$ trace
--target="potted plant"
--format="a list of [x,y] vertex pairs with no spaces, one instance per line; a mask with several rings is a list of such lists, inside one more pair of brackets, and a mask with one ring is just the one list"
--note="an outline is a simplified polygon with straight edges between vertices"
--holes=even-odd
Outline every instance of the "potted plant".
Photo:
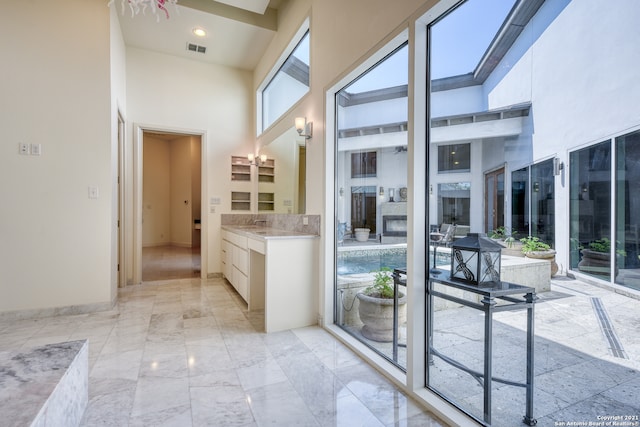
[[515,238],[517,231],[515,230],[509,230],[507,227],[501,226],[493,230],[489,234],[490,238],[503,246],[502,255],[515,256],[521,257],[524,256],[521,249],[522,244]]
[[[606,276],[610,276],[611,256],[611,241],[607,238],[602,238],[589,243],[588,248],[582,248],[581,252],[582,258],[578,265],[579,270],[590,274]],[[616,250],[616,255],[623,257],[627,255],[624,250]]]
[[545,259],[549,261],[551,265],[551,277],[555,276],[558,270],[558,266],[555,260],[555,256],[556,252],[546,243],[540,240],[538,237],[530,236],[520,239],[522,246],[521,250],[525,257],[536,259]]
[[[357,294],[359,302],[358,311],[360,318],[364,325],[361,330],[363,337],[380,342],[390,342],[393,338],[394,294],[393,278],[391,273],[391,269],[387,267],[383,267],[374,272],[374,280],[373,284]],[[406,322],[406,295],[398,291],[398,325],[402,324]]]

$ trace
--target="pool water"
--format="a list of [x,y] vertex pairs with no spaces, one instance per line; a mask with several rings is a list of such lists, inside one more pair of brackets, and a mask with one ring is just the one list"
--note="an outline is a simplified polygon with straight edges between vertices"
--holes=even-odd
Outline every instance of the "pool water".
[[[369,273],[374,271],[378,271],[383,267],[387,267],[392,270],[395,268],[406,268],[407,261],[406,250],[387,250],[375,250],[373,251],[358,251],[358,254],[342,253],[338,254],[337,267],[337,275],[343,275]],[[437,265],[447,265],[451,262],[450,258],[450,254],[445,254],[437,253]]]
[[380,253],[370,255],[349,257],[338,259],[337,272],[338,275],[342,275],[367,273],[379,270],[383,267],[387,267],[393,270],[395,268],[406,268],[406,253]]

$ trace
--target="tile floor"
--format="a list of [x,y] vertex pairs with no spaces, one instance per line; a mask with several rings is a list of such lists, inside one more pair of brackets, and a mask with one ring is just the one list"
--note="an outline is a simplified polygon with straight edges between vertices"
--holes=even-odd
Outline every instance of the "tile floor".
[[200,247],[190,248],[166,245],[166,246],[143,247],[142,252],[142,278],[143,282],[182,278],[196,278],[200,276]]
[[358,426],[439,426],[443,425],[325,331],[316,326],[271,334],[262,334],[263,315],[246,312],[246,306],[224,279],[179,279],[147,283],[121,290],[117,308],[107,312],[4,323],[0,323],[0,350],[85,338],[89,340],[90,377],[89,382],[90,402],[81,425],[142,426]]

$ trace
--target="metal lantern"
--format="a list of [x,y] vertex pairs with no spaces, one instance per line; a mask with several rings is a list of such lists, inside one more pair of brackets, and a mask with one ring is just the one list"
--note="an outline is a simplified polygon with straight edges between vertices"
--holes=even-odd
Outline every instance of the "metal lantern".
[[456,241],[452,246],[451,269],[451,275],[449,279],[477,286],[491,286],[500,282],[500,275],[501,253],[502,246],[494,242],[483,233],[469,233],[466,237]]

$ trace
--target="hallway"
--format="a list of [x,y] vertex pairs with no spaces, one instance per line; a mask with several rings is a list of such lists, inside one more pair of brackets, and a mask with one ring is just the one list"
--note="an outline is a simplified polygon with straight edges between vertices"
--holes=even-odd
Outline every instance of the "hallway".
[[0,323],[0,351],[71,340],[89,339],[89,403],[82,425],[147,426],[153,425],[206,426],[260,426],[264,425],[341,426],[365,425],[369,426],[404,425],[439,426],[443,425],[326,332],[316,326],[270,334],[262,334],[262,313],[249,313],[238,295],[224,279],[183,279],[149,283],[120,290],[117,308],[109,312]]
[[142,247],[142,281],[147,282],[161,280],[192,278],[198,278],[200,275],[200,247],[191,248],[167,245],[167,246]]

